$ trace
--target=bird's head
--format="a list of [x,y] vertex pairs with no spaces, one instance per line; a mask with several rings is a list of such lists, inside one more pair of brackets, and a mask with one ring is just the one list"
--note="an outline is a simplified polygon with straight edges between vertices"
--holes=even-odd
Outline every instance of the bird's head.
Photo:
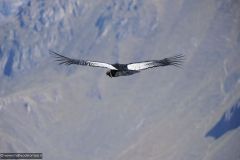
[[106,74],[108,76],[112,78],[112,76],[111,71],[107,71]]

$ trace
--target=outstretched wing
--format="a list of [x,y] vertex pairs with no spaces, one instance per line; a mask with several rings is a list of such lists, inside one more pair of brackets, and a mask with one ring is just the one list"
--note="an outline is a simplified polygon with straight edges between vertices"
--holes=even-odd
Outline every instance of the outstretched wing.
[[61,64],[69,65],[73,64],[86,66],[99,67],[106,68],[114,70],[118,70],[115,67],[110,64],[106,63],[99,62],[93,61],[82,60],[78,59],[74,59],[67,57],[64,56],[57,53],[53,51],[49,50],[49,53],[55,57],[56,58],[56,62],[57,60],[61,66]]
[[154,60],[141,62],[131,63],[127,65],[127,68],[130,70],[142,70],[155,67],[164,66],[172,65],[178,67],[180,67],[184,59],[184,57],[181,53],[180,55],[172,56],[174,57],[165,58],[161,60]]

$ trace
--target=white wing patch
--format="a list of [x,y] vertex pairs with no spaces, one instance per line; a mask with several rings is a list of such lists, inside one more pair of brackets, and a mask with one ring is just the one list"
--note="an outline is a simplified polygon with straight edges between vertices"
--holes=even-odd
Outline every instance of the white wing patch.
[[90,66],[101,67],[108,68],[113,70],[117,70],[115,67],[109,64],[100,62],[88,61],[86,62],[89,63]]
[[127,65],[127,68],[130,70],[141,70],[146,69],[153,66],[153,64],[150,60],[150,62],[143,62],[135,63]]

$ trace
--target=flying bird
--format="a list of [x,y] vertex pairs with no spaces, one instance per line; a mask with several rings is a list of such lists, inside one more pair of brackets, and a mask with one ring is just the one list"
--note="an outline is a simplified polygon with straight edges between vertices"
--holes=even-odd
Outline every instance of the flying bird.
[[166,58],[159,60],[153,60],[138,62],[126,64],[121,64],[117,63],[113,64],[103,63],[105,62],[91,61],[79,59],[74,59],[67,57],[55,52],[50,50],[49,53],[54,56],[61,66],[61,64],[69,65],[74,64],[78,65],[96,67],[100,67],[109,69],[106,73],[106,75],[112,78],[112,77],[127,76],[132,75],[136,73],[139,73],[140,71],[155,67],[166,66],[167,66],[171,65],[176,67],[180,67],[184,59],[184,56],[181,54],[167,58]]

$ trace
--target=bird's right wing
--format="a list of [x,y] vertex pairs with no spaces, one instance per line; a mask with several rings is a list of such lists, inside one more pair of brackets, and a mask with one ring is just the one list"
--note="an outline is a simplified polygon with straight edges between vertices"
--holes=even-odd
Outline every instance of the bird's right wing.
[[86,66],[99,67],[106,68],[114,70],[118,70],[115,67],[110,64],[101,62],[94,61],[90,61],[77,59],[73,59],[59,54],[53,51],[49,50],[49,53],[53,55],[56,59],[56,61],[58,61],[60,65],[62,64],[69,65],[73,64]]
[[128,64],[127,67],[130,70],[142,70],[155,67],[164,66],[172,65],[178,67],[180,67],[183,60],[184,56],[180,54],[181,55],[177,55],[172,57],[166,58],[159,60],[153,60],[140,62],[132,63]]

